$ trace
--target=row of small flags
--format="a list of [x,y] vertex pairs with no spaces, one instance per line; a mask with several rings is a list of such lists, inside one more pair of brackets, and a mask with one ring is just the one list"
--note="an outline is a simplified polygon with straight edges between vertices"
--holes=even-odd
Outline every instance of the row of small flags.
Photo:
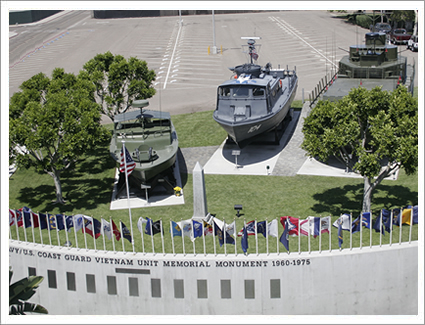
[[[80,214],[69,216],[62,214],[50,214],[36,213],[26,206],[17,210],[9,209],[9,226],[29,227],[52,230],[65,230],[70,231],[74,227],[76,231],[82,230],[96,239],[101,235],[106,235],[110,241],[113,237],[118,241],[123,237],[132,242],[131,233],[121,220],[119,224],[120,231],[113,220],[107,221],[101,217],[101,221],[94,218]],[[229,225],[209,213],[205,218],[182,220],[178,222],[170,220],[170,233],[172,238],[176,236],[189,237],[193,242],[196,238],[209,235],[218,237],[220,246],[225,243],[236,245],[234,236],[241,237],[241,248],[245,254],[248,249],[248,236],[262,234],[265,238],[269,236],[278,238],[278,223],[276,218],[270,222],[253,220],[248,223],[244,222],[244,226],[237,234],[235,220]],[[393,225],[398,226],[402,224],[414,225],[418,223],[418,205],[408,206],[402,209],[397,208],[390,211],[385,209],[381,210],[380,215],[373,220],[370,212],[363,213],[353,221],[351,214],[344,213],[331,225],[338,229],[339,248],[343,246],[343,231],[348,231],[352,234],[360,231],[360,226],[380,232],[385,236],[385,231],[391,233]],[[331,223],[331,217],[309,217],[303,220],[288,216],[284,216],[279,218],[284,230],[279,239],[289,253],[289,236],[311,236],[315,238],[323,233],[330,233]],[[164,234],[164,228],[161,220],[154,221],[149,218],[140,217],[137,224],[140,233],[152,236],[159,233]]]

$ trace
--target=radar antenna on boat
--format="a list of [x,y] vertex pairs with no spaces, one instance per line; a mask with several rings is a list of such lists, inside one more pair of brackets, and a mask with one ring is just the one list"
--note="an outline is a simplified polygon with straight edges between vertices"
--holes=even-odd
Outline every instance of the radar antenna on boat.
[[[257,61],[259,55],[254,44],[255,44],[255,40],[258,40],[262,38],[260,37],[252,36],[254,37],[241,37],[241,39],[246,40],[248,45],[242,45],[242,47],[244,47],[248,46],[248,52],[244,51],[244,53],[248,53],[248,54],[250,58],[250,62],[252,65],[253,61],[253,60]],[[261,47],[261,44],[259,44],[257,46]]]

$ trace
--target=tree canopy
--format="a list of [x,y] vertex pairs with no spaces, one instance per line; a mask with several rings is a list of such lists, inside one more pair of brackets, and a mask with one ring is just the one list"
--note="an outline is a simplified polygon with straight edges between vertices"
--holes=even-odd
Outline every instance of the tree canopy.
[[384,179],[402,167],[408,175],[416,172],[418,163],[418,106],[417,99],[412,96],[403,85],[390,92],[384,91],[379,86],[369,91],[363,87],[353,88],[348,95],[336,102],[324,101],[319,101],[305,120],[303,128],[304,138],[302,147],[310,157],[315,157],[322,161],[326,161],[333,156],[340,160],[347,168],[363,176],[365,183],[362,208],[364,212],[370,211],[372,190]]
[[149,70],[146,62],[131,56],[127,61],[122,55],[114,55],[109,51],[103,54],[99,54],[84,64],[83,68],[80,72],[80,76],[91,81],[95,87],[95,101],[101,105],[104,114],[113,120],[115,114],[123,113],[129,108],[134,100],[143,99],[147,99],[153,96],[156,92],[152,84],[156,77],[154,70]]
[[47,173],[53,177],[56,189],[56,202],[64,203],[60,180],[60,173],[71,166],[74,161],[85,153],[93,149],[97,144],[110,138],[109,132],[100,123],[100,110],[99,105],[95,103],[93,98],[94,86],[87,80],[81,79],[70,73],[65,73],[63,69],[57,68],[53,71],[51,79],[41,72],[20,85],[21,92],[17,92],[11,97],[9,109],[9,147],[11,159],[15,159],[18,167],[27,167],[34,166],[37,171]]

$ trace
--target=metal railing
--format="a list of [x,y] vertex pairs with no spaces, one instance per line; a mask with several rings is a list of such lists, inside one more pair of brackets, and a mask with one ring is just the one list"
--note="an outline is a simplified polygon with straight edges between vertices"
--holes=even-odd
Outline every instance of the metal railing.
[[[338,250],[398,244],[418,240],[418,208],[409,206],[403,209],[397,208],[390,211],[382,210],[378,216],[374,216],[370,213],[362,215],[361,226],[359,226],[360,218],[355,218],[350,214],[344,214],[338,217],[308,217],[304,219],[286,216],[262,221],[253,220],[249,221],[234,218],[230,224],[209,215],[203,220],[188,219],[177,222],[170,220],[165,222],[161,219],[155,221],[140,217],[133,229],[139,229],[132,234],[121,220],[100,220],[82,215],[71,216],[35,213],[29,209],[9,210],[9,239],[46,246],[54,246],[110,252],[123,252],[163,254],[194,254],[213,255],[265,254],[278,253],[296,254]],[[285,233],[286,228],[289,232]]]

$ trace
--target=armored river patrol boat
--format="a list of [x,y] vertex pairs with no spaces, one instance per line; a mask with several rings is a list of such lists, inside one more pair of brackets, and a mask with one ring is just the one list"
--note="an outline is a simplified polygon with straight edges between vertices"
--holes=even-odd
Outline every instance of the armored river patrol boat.
[[407,63],[407,57],[400,56],[396,45],[388,44],[387,35],[381,32],[371,32],[365,34],[365,44],[349,46],[349,55],[343,56],[339,63],[339,69],[334,82],[323,95],[323,99],[333,101],[338,100],[347,95],[352,88],[361,86],[370,89],[381,85],[383,90],[392,91],[401,84],[405,85],[413,94],[415,67]]
[[295,70],[281,69],[273,69],[269,62],[263,67],[252,62],[258,58],[255,48],[255,40],[251,37],[248,41],[249,53],[251,62],[246,64],[240,65],[233,68],[228,68],[235,73],[230,80],[226,81],[219,86],[217,90],[217,104],[213,116],[214,120],[227,132],[229,138],[235,142],[241,148],[253,141],[261,135],[265,133],[276,129],[283,121],[289,112],[291,104],[295,96],[298,84],[298,78]]
[[178,149],[178,138],[173,123],[172,124],[170,113],[144,109],[150,103],[146,100],[138,100],[133,102],[132,106],[140,109],[120,114],[114,115],[114,127],[113,134],[110,145],[110,153],[114,160],[120,162],[121,156],[120,156],[124,140],[126,148],[130,154],[136,165],[130,176],[134,183],[135,181],[140,189],[140,184],[152,186],[158,178],[170,173],[169,170],[175,163]]

